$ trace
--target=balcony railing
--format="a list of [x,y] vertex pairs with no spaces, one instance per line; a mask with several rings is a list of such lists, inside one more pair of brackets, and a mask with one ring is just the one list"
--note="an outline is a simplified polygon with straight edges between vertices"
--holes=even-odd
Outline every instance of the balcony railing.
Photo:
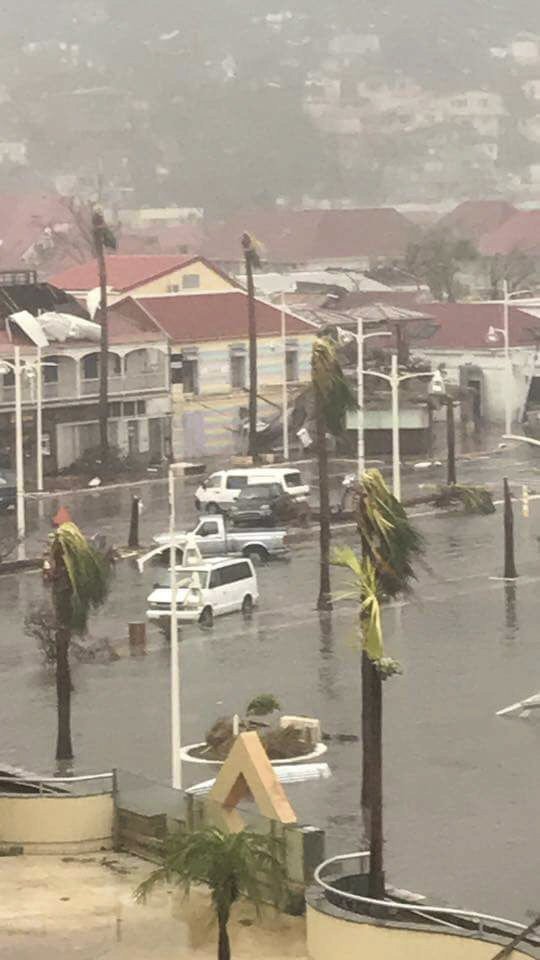
[[[165,371],[150,371],[122,376],[109,376],[108,383],[109,395],[136,393],[159,389],[166,390],[167,386]],[[60,399],[68,399],[75,400],[99,395],[99,378],[81,380],[79,393],[76,384],[71,379],[64,381],[60,378],[55,382],[43,382],[43,398],[44,402]],[[5,386],[0,385],[0,405],[13,406],[15,402],[15,385]],[[36,390],[35,385],[31,385],[23,380],[21,387],[22,403],[36,404]]]

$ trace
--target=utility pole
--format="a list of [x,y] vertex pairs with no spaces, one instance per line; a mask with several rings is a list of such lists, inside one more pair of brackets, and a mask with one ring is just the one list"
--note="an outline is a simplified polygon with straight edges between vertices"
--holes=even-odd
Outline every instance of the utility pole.
[[260,260],[252,239],[248,233],[243,233],[241,240],[244,255],[247,285],[248,320],[249,342],[249,445],[248,450],[254,464],[258,461],[257,438],[257,339],[254,284],[253,277],[253,268],[260,265]]
[[454,405],[454,400],[447,396],[446,403],[446,418],[447,440],[447,484],[450,486],[456,484],[456,471],[455,448],[455,428]]
[[101,210],[95,208],[92,218],[92,230],[94,246],[98,268],[100,292],[100,303],[99,314],[101,330],[100,345],[100,376],[98,409],[101,456],[103,460],[107,459],[109,450],[108,431],[108,336],[107,275],[105,253],[105,248],[116,249],[116,241],[112,233],[106,224]]
[[513,510],[510,490],[507,478],[504,478],[503,482],[504,502],[504,512],[503,516],[504,522],[504,579],[516,579],[518,575],[515,567],[514,540]]

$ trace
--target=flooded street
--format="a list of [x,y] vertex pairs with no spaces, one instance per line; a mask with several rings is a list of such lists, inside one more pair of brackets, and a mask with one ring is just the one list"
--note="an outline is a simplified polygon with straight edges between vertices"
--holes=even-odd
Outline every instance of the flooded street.
[[[425,537],[427,569],[421,570],[414,598],[384,610],[386,651],[401,662],[405,674],[384,684],[385,801],[387,874],[391,882],[457,905],[520,919],[539,902],[536,838],[540,787],[540,721],[496,718],[496,710],[540,690],[540,548],[540,501],[532,501],[528,521],[515,505],[517,583],[511,586],[493,578],[502,574],[502,516],[468,517],[457,514],[417,518]],[[253,695],[272,691],[286,712],[320,717],[323,730],[331,734],[360,734],[360,656],[355,632],[356,612],[351,605],[337,606],[332,615],[320,617],[314,609],[317,591],[318,546],[315,528],[292,548],[291,562],[278,562],[259,569],[260,608],[249,623],[239,615],[218,618],[211,632],[189,625],[182,630],[182,742],[200,741],[216,716],[242,710]],[[128,561],[118,563],[110,597],[91,625],[92,637],[109,639],[122,655],[112,663],[74,663],[73,730],[76,772],[123,768],[165,781],[170,777],[168,646],[156,629],[148,627],[148,655],[134,659],[124,648],[128,621],[145,618],[146,597],[160,573],[149,567],[142,576]],[[0,602],[3,618],[0,645],[2,680],[0,759],[42,773],[54,770],[55,688],[32,638],[25,636],[23,620],[30,607],[47,596],[39,573],[0,578]],[[360,744],[330,742],[327,757],[333,776],[328,780],[287,788],[300,820],[326,828],[328,853],[359,850]],[[117,543],[127,539],[129,489],[61,498],[86,530],[100,530]],[[493,479],[503,475],[536,485],[536,460],[520,448],[518,465],[507,457],[475,464],[474,478]],[[144,489],[141,539],[146,542],[167,526],[166,484]],[[182,526],[194,519],[191,483],[180,494]],[[37,543],[49,528],[52,505],[46,505],[40,524],[34,516],[32,538]],[[353,528],[336,531],[335,542],[356,543]],[[185,785],[207,777],[184,764]],[[339,587],[340,572],[333,572],[333,587]],[[409,477],[410,488],[424,478]],[[469,480],[470,464],[461,471]]]

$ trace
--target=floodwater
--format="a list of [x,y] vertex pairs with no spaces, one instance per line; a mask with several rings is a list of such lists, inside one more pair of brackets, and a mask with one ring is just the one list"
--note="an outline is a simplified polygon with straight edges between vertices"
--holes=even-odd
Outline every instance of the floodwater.
[[[417,521],[426,537],[428,569],[420,571],[415,597],[384,611],[386,651],[400,660],[405,674],[387,681],[384,690],[385,804],[386,865],[389,881],[453,904],[519,919],[540,903],[537,827],[540,789],[540,721],[496,718],[496,710],[540,690],[540,501],[531,501],[530,519],[523,519],[516,504],[516,560],[520,577],[514,586],[493,578],[502,574],[502,519],[500,510],[492,517],[420,516]],[[201,740],[210,723],[221,714],[241,711],[253,694],[274,692],[286,712],[317,716],[329,734],[360,734],[360,672],[353,606],[338,606],[330,617],[315,613],[318,565],[316,531],[294,547],[290,562],[275,563],[259,570],[261,607],[248,624],[238,615],[218,619],[212,632],[190,625],[181,631],[183,743]],[[73,729],[76,771],[101,771],[115,766],[167,781],[170,769],[168,647],[156,630],[150,627],[148,655],[131,659],[120,643],[121,658],[109,663],[74,664]],[[39,574],[0,578],[3,629],[0,635],[1,700],[0,759],[42,773],[54,770],[55,689],[32,639],[24,635],[23,618],[31,605],[47,597]],[[287,788],[300,820],[326,828],[329,854],[359,850],[360,744],[330,742],[327,757],[332,779]],[[118,644],[126,638],[128,621],[144,618],[145,599],[157,575],[154,567],[141,575],[127,562],[119,563],[107,606],[92,620],[92,636]],[[130,490],[63,497],[87,530],[99,530],[120,543],[127,535]],[[475,464],[474,477],[500,478],[503,473],[534,488],[538,461],[504,452],[499,458]],[[143,491],[142,538],[148,540],[167,525],[166,485],[158,484]],[[187,525],[192,518],[192,484],[179,495],[180,516]],[[46,533],[54,504],[49,504],[31,534],[36,541]],[[183,766],[186,786],[206,777],[187,765]],[[335,542],[354,542],[354,530],[338,530]],[[334,572],[334,586],[339,587],[340,573]],[[413,476],[408,485],[425,479]]]

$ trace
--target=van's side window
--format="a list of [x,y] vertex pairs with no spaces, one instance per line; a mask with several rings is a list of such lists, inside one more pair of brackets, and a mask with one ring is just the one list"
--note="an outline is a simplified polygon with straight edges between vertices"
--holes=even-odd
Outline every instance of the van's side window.
[[222,582],[227,583],[233,583],[251,577],[251,570],[249,564],[244,561],[224,567],[222,570],[222,576],[223,578]]
[[209,589],[216,588],[224,583],[222,576],[224,572],[224,569],[215,569],[211,572],[209,584]]
[[299,472],[294,472],[292,473],[287,473],[285,476],[285,481],[286,485],[290,487],[294,487],[301,486],[302,484],[301,476]]
[[239,476],[228,476],[226,484],[227,489],[242,489],[246,485],[247,481],[247,475]]

